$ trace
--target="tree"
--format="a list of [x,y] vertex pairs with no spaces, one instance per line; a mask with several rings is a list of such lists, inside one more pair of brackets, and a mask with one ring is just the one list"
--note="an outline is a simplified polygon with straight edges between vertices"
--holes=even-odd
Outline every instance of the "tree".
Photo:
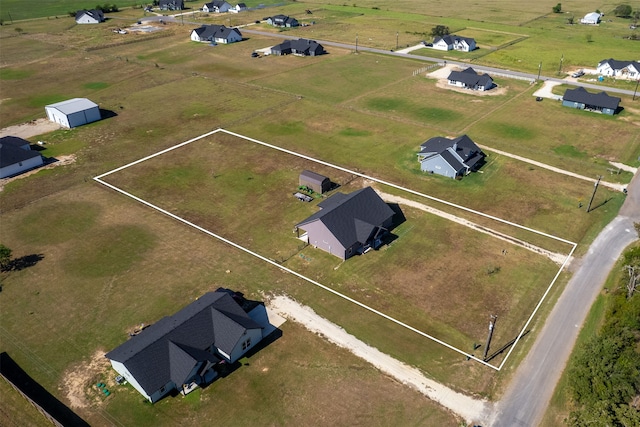
[[614,12],[613,12],[616,17],[630,17],[632,13],[632,7],[629,5],[625,4],[621,4],[615,7]]
[[556,4],[558,5],[553,6],[552,10],[554,14],[555,13],[560,13],[562,8],[561,3]]
[[567,22],[569,25],[573,25],[574,24],[574,20],[575,20],[574,16],[570,16],[566,18]]
[[431,33],[432,36],[442,36],[450,34],[450,32],[449,27],[441,25],[437,25],[437,26],[432,28]]
[[11,259],[12,251],[11,249],[2,244],[0,244],[0,271],[4,271],[8,269],[11,263]]

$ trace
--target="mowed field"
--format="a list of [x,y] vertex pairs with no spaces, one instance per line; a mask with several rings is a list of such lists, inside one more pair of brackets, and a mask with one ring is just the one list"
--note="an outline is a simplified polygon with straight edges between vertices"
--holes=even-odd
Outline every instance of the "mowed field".
[[[523,355],[543,317],[537,318],[504,371],[496,373],[457,354],[170,219],[92,181],[91,177],[221,127],[580,243],[579,252],[616,213],[624,195],[600,187],[591,214],[577,207],[589,199],[594,185],[489,153],[484,171],[458,181],[420,174],[416,157],[420,143],[433,136],[468,134],[478,143],[522,155],[589,176],[628,182],[630,174],[609,176],[607,159],[637,165],[639,112],[629,97],[623,97],[624,112],[613,118],[577,112],[550,102],[535,103],[531,95],[536,88],[518,81],[496,79],[506,94],[484,98],[440,89],[434,80],[412,74],[423,62],[329,48],[329,54],[318,58],[278,57],[250,58],[251,51],[278,43],[278,38],[252,35],[237,45],[212,47],[187,41],[191,25],[166,25],[161,33],[118,37],[106,26],[76,26],[71,19],[59,18],[0,27],[1,127],[44,117],[44,105],[73,97],[87,97],[98,103],[109,118],[71,131],[62,130],[36,137],[46,142],[44,156],[77,155],[76,162],[9,183],[0,194],[1,242],[14,250],[14,257],[41,255],[35,266],[3,274],[0,323],[3,349],[62,401],[79,405],[76,410],[92,424],[155,425],[185,419],[225,420],[225,424],[355,424],[420,424],[455,425],[457,420],[355,358],[288,322],[282,326],[283,336],[249,358],[232,375],[184,399],[167,399],[151,407],[131,388],[118,388],[106,400],[91,385],[114,377],[99,355],[123,342],[131,328],[174,312],[205,292],[224,285],[260,300],[264,293],[287,293],[376,347],[456,389],[492,399]],[[387,248],[344,262],[311,247],[300,251],[291,226],[317,210],[313,204],[302,204],[292,197],[300,169],[311,168],[334,178],[347,192],[369,183],[297,160],[233,137],[215,136],[111,176],[108,180],[329,286],[472,352],[473,344],[484,342],[489,314],[499,314],[493,350],[514,338],[558,268],[548,259],[418,210],[400,206],[406,220],[393,231],[399,237]],[[558,252],[568,252],[568,246],[415,196],[405,196]],[[310,36],[359,8],[322,7],[315,28],[306,27],[297,34]],[[358,30],[362,44],[377,15],[360,12],[364,23]],[[388,13],[387,30],[395,37],[393,27],[414,15]],[[416,32],[441,21],[435,17],[416,18]],[[302,4],[259,12],[264,16],[306,6]],[[559,283],[542,309],[542,316],[563,286]],[[493,39],[496,46],[513,40],[511,35]],[[378,186],[381,191],[398,194],[397,190]],[[242,413],[230,408],[255,407]]]

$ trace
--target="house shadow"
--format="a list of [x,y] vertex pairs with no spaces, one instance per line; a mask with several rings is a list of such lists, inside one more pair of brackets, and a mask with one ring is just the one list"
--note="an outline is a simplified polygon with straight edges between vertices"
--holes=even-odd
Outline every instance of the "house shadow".
[[394,213],[391,226],[388,228],[388,232],[383,236],[382,241],[382,246],[388,246],[398,238],[398,236],[392,232],[396,228],[403,223],[406,222],[406,218],[400,207],[398,203],[387,203]]
[[2,271],[20,271],[26,268],[31,267],[35,265],[44,258],[44,254],[30,254],[11,260],[6,267],[3,268]]
[[0,374],[12,385],[18,390],[43,413],[50,418],[53,418],[59,425],[75,427],[89,427],[89,424],[27,374],[5,351],[0,354]]
[[[111,118],[118,116],[119,115],[115,112],[114,111],[100,108],[99,110],[100,114],[101,120],[103,120]],[[120,106],[120,109],[122,109],[125,107]]]
[[620,114],[624,111],[624,107],[620,106],[619,105],[615,111],[614,110],[614,115],[616,115]]

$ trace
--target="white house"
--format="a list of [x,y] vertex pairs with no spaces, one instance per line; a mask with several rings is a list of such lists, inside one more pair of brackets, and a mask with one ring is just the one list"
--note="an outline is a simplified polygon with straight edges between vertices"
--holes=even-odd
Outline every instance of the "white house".
[[29,142],[21,138],[13,136],[0,137],[0,178],[4,178],[17,175],[23,172],[37,167],[43,165],[43,157],[36,151],[32,151]]
[[213,13],[223,13],[227,12],[232,8],[231,4],[223,0],[217,0],[205,4],[202,8],[202,12]]
[[238,13],[249,10],[245,3],[239,3],[234,6],[232,6],[229,10],[229,12],[234,13]]
[[263,339],[263,330],[270,325],[261,325],[261,319],[268,319],[264,305],[256,302],[249,312],[245,311],[246,300],[229,291],[221,289],[215,292],[207,293],[173,315],[163,318],[105,355],[110,360],[112,367],[149,401],[154,403],[174,390],[186,395],[198,386],[208,384],[218,376],[217,369],[222,365],[235,362]]
[[81,10],[76,13],[75,20],[77,24],[97,24],[105,21],[104,14],[102,10]]
[[69,100],[44,106],[49,120],[67,128],[72,128],[102,119],[98,105],[85,98],[75,98]]
[[640,62],[636,61],[627,61],[610,59],[606,59],[599,62],[596,70],[599,75],[636,80],[640,79]]
[[441,37],[435,37],[434,39],[432,48],[438,50],[448,51],[449,50],[455,50],[467,52],[473,51],[477,48],[476,44],[475,39],[471,38],[467,38],[461,37],[454,35],[446,35]]
[[592,12],[587,14],[580,20],[581,24],[595,25],[599,24],[602,16],[602,14],[597,12]]
[[193,30],[190,37],[192,41],[203,42],[211,42],[225,44],[242,41],[242,35],[238,29],[234,28],[229,28],[222,25],[204,25]]

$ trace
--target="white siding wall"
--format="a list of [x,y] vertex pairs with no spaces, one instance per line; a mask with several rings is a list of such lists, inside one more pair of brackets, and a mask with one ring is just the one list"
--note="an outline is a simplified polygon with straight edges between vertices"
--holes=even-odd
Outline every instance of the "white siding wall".
[[[247,331],[245,336],[241,339],[233,350],[230,355],[230,360],[232,363],[236,361],[245,353],[252,349],[257,343],[261,341],[262,337],[262,329],[251,329]],[[243,350],[243,343],[248,339],[250,339],[250,346]]]
[[69,123],[67,119],[67,116],[55,108],[49,107],[45,107],[47,114],[49,120],[56,123],[60,124],[61,126],[69,128]]
[[147,399],[151,401],[151,396],[148,395],[136,380],[134,376],[131,374],[123,363],[114,360],[110,360],[113,368],[121,375],[140,393]]

